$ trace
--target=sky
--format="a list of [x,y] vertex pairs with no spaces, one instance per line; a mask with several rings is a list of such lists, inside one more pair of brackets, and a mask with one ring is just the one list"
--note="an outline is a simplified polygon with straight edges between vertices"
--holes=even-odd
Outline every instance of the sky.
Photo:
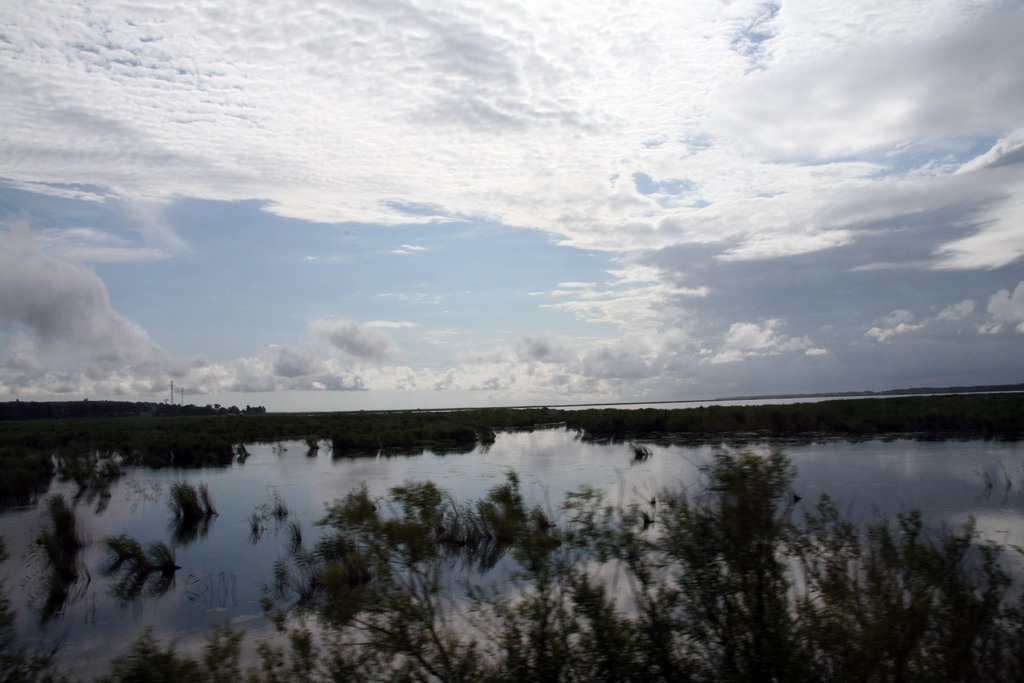
[[731,396],[1024,382],[1024,2],[999,0],[632,1],[176,0],[5,0],[0,9],[0,400],[168,400],[171,381],[187,404],[263,405],[272,410],[351,410],[701,399]]

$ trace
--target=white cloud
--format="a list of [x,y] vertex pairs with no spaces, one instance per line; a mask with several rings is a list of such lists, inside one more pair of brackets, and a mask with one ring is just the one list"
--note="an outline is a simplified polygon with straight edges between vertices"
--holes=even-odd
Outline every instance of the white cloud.
[[821,349],[814,349],[815,353],[809,353],[808,349],[813,345],[808,337],[792,337],[777,332],[784,325],[781,319],[770,319],[759,323],[741,322],[733,323],[724,336],[720,351],[708,361],[712,364],[734,363],[750,358],[767,356],[789,351],[804,351],[806,355],[821,355]]
[[85,267],[45,253],[41,250],[26,225],[0,234],[0,328],[6,333],[0,358],[2,377],[0,382],[8,387],[40,389],[58,392],[78,392],[83,387],[93,386],[110,393],[132,393],[140,390],[149,391],[165,382],[170,375],[183,372],[192,361],[173,358],[137,325],[118,313],[111,307],[106,287],[96,275]]
[[368,327],[389,328],[398,329],[405,328],[418,327],[417,323],[406,321],[395,321],[375,320],[373,321],[369,321],[364,324]]
[[885,317],[875,321],[875,325],[866,332],[864,336],[879,342],[886,342],[897,336],[923,328],[927,323],[923,321],[917,321],[911,312],[904,310],[894,310]]
[[773,331],[781,324],[780,320],[775,319],[766,321],[762,324],[750,323],[733,323],[726,334],[723,345],[727,349],[733,349],[747,351],[776,347],[778,341]]
[[[1016,9],[950,0],[920,5],[826,3],[767,11],[759,1],[680,6],[645,0],[624,13],[617,2],[589,3],[584,11],[539,3],[478,7],[470,3],[346,4],[343,12],[305,1],[253,13],[237,0],[211,8],[182,2],[153,8],[38,4],[8,14],[8,66],[0,80],[12,102],[1,112],[0,147],[11,182],[64,194],[77,183],[100,190],[73,190],[99,199],[128,198],[142,215],[174,197],[264,201],[265,210],[313,221],[394,224],[480,217],[549,231],[575,247],[621,251],[656,248],[682,242],[721,243],[723,260],[759,260],[832,249],[857,239],[852,230],[890,188],[888,161],[874,152],[884,146],[894,153],[935,139],[1010,135],[1024,115]],[[994,267],[1023,255],[1012,239],[1020,208],[1003,200],[985,209],[982,234],[948,244],[936,255],[946,268]],[[938,202],[948,194],[921,177],[921,189],[880,210],[889,218],[920,210],[918,196]],[[748,153],[751,146],[778,151],[791,163],[778,163]],[[762,44],[750,43],[751,26],[769,37]],[[404,243],[395,253],[409,254],[425,247]],[[174,240],[155,224],[152,239]],[[132,254],[96,253],[93,258],[130,258]],[[833,164],[805,163],[840,156]]]
[[959,321],[967,317],[973,313],[975,304],[972,299],[967,299],[950,306],[942,310],[937,316],[938,320],[951,321]]
[[991,327],[986,331],[991,332],[1000,332],[1002,324],[1016,324],[1016,331],[1024,334],[1024,281],[1020,281],[1012,294],[1008,289],[1001,290],[991,297],[986,310],[992,317],[994,322],[990,323]]
[[400,248],[392,250],[390,253],[398,254],[403,255],[409,255],[416,252],[423,251],[427,249],[426,247],[403,244]]
[[[967,136],[1010,131],[1020,125],[1018,115],[1024,106],[1024,74],[1016,67],[1024,61],[1024,48],[1017,30],[1024,18],[1020,5],[1012,2],[987,13],[961,3],[944,3],[929,17],[914,17],[928,21],[898,42],[891,36],[872,36],[836,49],[828,49],[820,56],[802,55],[755,76],[731,102],[740,135],[757,146],[758,151],[790,159],[825,159],[850,156],[903,143],[928,146],[951,136]],[[900,25],[900,8],[886,7],[885,17]],[[744,127],[754,120],[769,123],[760,127]],[[941,15],[952,22],[943,25]]]
[[[599,394],[743,360],[833,356],[852,338],[886,342],[925,329],[933,339],[968,321],[992,335],[1008,327],[1020,330],[1022,293],[1005,290],[990,299],[985,321],[977,302],[1016,277],[1024,254],[1024,54],[1019,3],[938,0],[905,4],[879,0],[766,5],[758,0],[703,4],[643,0],[556,6],[539,0],[503,4],[470,2],[341,2],[338,6],[303,0],[253,11],[249,3],[36,3],[0,7],[6,50],[0,51],[0,173],[8,189],[48,195],[33,212],[72,202],[104,207],[114,220],[44,224],[44,249],[3,254],[4,384],[69,390],[102,385],[115,392],[158,386],[172,375],[197,386],[263,390],[455,387],[527,395],[540,387]],[[414,292],[396,280],[371,308],[345,310],[366,323],[325,317],[310,323],[311,338],[241,352],[242,358],[212,362],[172,357],[138,326],[111,308],[106,289],[91,270],[75,264],[162,260],[161,268],[190,248],[170,225],[175,216],[186,234],[188,200],[255,201],[265,212],[331,224],[346,221],[370,223],[357,229],[418,223],[423,231],[474,221],[547,231],[551,244],[604,251],[621,265],[611,280],[578,263],[547,280],[543,316],[595,322],[589,345],[567,342],[569,334],[519,334],[532,327],[472,331],[497,342],[441,369],[461,349],[429,356],[430,370],[415,348],[402,349],[384,330],[441,325],[410,312],[415,304],[455,305],[453,294]],[[385,259],[417,267],[437,255],[424,233],[409,231],[387,243],[355,240],[344,257],[307,256],[323,265],[393,252],[413,259]],[[906,285],[890,297],[853,302],[828,284],[869,290],[875,278],[905,273]],[[766,272],[807,279],[806,291],[791,298],[819,304],[815,318],[797,319],[798,306],[780,295],[796,288],[766,281]],[[248,225],[224,225],[224,241],[249,239]],[[909,291],[939,282],[970,283],[906,298]],[[453,337],[451,329],[415,335],[425,344]],[[818,334],[827,324],[846,324],[845,339]]]
[[516,355],[519,360],[529,362],[541,362],[548,363],[569,361],[575,358],[575,354],[551,336],[546,334],[526,335],[520,338],[516,344]]
[[310,330],[314,337],[330,344],[330,346],[354,360],[381,363],[396,360],[402,353],[396,342],[387,334],[378,329],[347,318],[322,318],[310,322]]
[[272,346],[270,350],[276,357],[273,362],[273,374],[279,377],[290,378],[313,374],[320,369],[321,364],[310,350],[286,346]]
[[1013,167],[989,171],[985,175],[1004,196],[984,208],[976,218],[979,229],[973,234],[941,246],[937,251],[939,258],[938,267],[964,269],[997,268],[1009,265],[1024,257],[1024,242],[1021,238],[1021,226],[1024,222],[1024,179],[1021,172],[1021,163]]
[[0,394],[63,395],[81,396],[162,395],[171,380],[191,393],[260,392],[300,389],[350,390],[363,388],[364,381],[352,364],[394,359],[399,349],[384,332],[343,319],[321,319],[311,323],[313,334],[344,353],[344,358],[321,358],[311,349],[275,344],[252,356],[214,364],[200,357],[186,358],[173,355],[151,340],[146,331],[111,308],[106,288],[95,273],[83,266],[43,251],[26,226],[21,226],[0,235]]
[[83,263],[105,263],[146,262],[166,259],[174,255],[171,250],[159,247],[138,245],[120,236],[91,227],[80,227],[61,230],[52,228],[36,232],[37,239],[46,246],[49,251],[66,259]]

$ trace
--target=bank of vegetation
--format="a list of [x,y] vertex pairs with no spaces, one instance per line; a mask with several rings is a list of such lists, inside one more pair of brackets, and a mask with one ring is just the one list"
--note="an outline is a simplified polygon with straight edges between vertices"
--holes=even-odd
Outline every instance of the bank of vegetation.
[[[860,527],[846,520],[826,495],[800,517],[795,513],[790,486],[796,472],[783,454],[722,453],[705,466],[703,486],[668,490],[633,505],[610,505],[598,490],[584,488],[569,494],[556,512],[526,505],[514,473],[479,501],[456,501],[432,482],[408,482],[377,499],[360,489],[335,502],[320,523],[324,532],[310,548],[298,544],[275,566],[276,589],[265,608],[286,635],[287,647],[257,643],[255,664],[242,658],[245,633],[224,627],[211,630],[202,656],[190,657],[144,633],[112,665],[107,681],[316,681],[320,680],[485,682],[706,681],[1024,681],[1024,611],[1017,556],[979,538],[973,525],[929,530],[915,511]],[[4,680],[38,680],[55,674],[45,662],[0,645]],[[135,545],[116,538],[112,559],[156,573],[155,563]],[[487,584],[483,571],[505,561],[509,579]],[[470,577],[463,594],[452,600],[452,572]],[[300,626],[303,614],[319,622],[316,631]]]
[[720,406],[675,409],[613,409],[559,410],[547,408],[311,413],[262,413],[185,416],[153,416],[0,420],[0,498],[32,496],[46,490],[54,475],[74,481],[83,489],[98,487],[130,465],[189,467],[226,465],[244,456],[246,443],[304,439],[313,453],[321,442],[328,443],[336,456],[357,455],[384,449],[411,452],[426,448],[455,453],[493,442],[496,431],[559,424],[589,439],[638,439],[714,440],[730,436],[753,438],[800,436],[870,437],[882,435],[922,436],[928,438],[984,437],[1017,438],[1024,433],[1024,393],[991,394],[860,399],[784,405]]
[[632,410],[598,409],[568,412],[564,416],[567,425],[593,438],[614,438],[644,436],[700,438],[710,435],[741,434],[766,437],[807,436],[877,436],[889,434],[930,438],[995,437],[1013,438],[1024,434],[1024,393],[993,394],[898,397],[870,399],[850,399],[778,405],[714,406],[675,410],[642,409]]

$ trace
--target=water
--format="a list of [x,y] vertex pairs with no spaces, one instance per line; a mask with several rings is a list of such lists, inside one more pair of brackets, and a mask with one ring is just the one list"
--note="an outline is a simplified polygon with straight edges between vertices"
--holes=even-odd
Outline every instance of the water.
[[[6,539],[10,559],[0,567],[6,591],[19,615],[18,630],[23,643],[46,648],[60,642],[60,662],[74,662],[74,675],[85,678],[104,672],[107,662],[148,626],[160,638],[176,640],[181,651],[197,652],[210,624],[229,623],[250,633],[250,641],[272,635],[272,628],[259,603],[272,579],[273,562],[288,552],[287,522],[300,522],[308,547],[319,532],[313,525],[330,502],[365,483],[375,495],[409,480],[433,480],[461,500],[480,498],[512,469],[519,473],[525,498],[556,516],[564,494],[585,484],[605,489],[611,503],[628,504],[647,500],[665,485],[695,486],[700,469],[722,445],[680,446],[652,444],[652,457],[636,463],[627,444],[590,444],[561,429],[500,433],[494,445],[463,454],[386,455],[332,458],[329,448],[307,457],[305,444],[289,443],[249,446],[252,456],[227,468],[196,470],[132,470],[109,488],[110,497],[79,498],[76,508],[87,546],[82,555],[87,576],[72,589],[62,614],[40,624],[43,587],[39,579],[40,562],[32,555],[31,544],[42,524],[38,506],[0,512],[0,534]],[[802,498],[798,506],[810,506],[826,491],[850,517],[862,523],[917,507],[929,523],[958,525],[973,515],[984,538],[1024,546],[1024,444],[1019,442],[874,440],[858,442],[787,443],[782,447],[799,471],[792,490]],[[164,594],[123,601],[112,595],[112,580],[104,574],[104,537],[127,533],[142,542],[173,542],[173,516],[167,504],[167,491],[173,482],[206,483],[218,512],[204,537],[177,548],[178,572]],[[249,516],[265,510],[277,494],[290,510],[284,523],[266,518],[260,538],[252,537]],[[76,491],[57,482],[51,489],[71,499]],[[756,443],[744,447],[765,452],[779,445]]]

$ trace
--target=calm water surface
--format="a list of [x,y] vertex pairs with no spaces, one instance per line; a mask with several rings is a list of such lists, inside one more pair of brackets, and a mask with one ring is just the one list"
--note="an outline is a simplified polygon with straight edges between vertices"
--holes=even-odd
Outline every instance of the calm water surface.
[[[512,469],[519,473],[528,503],[543,505],[555,516],[565,493],[586,484],[605,489],[612,503],[628,504],[647,500],[665,485],[696,486],[700,467],[726,445],[672,446],[652,444],[652,458],[634,464],[627,444],[598,444],[579,441],[572,432],[552,429],[499,434],[495,445],[461,454],[384,455],[334,458],[328,448],[308,457],[304,444],[294,442],[250,446],[251,458],[224,469],[186,470],[133,469],[111,486],[109,498],[79,498],[75,505],[87,545],[82,555],[87,575],[72,590],[63,612],[41,624],[42,585],[38,578],[40,564],[31,551],[31,543],[42,525],[38,506],[0,511],[0,534],[6,539],[10,559],[0,567],[6,591],[19,613],[18,632],[24,644],[47,648],[60,642],[59,660],[82,679],[104,672],[107,662],[148,626],[160,637],[176,640],[182,651],[197,651],[210,624],[229,623],[259,638],[273,633],[259,606],[276,560],[288,554],[287,522],[299,522],[309,547],[319,532],[314,525],[330,502],[364,483],[376,494],[409,480],[433,480],[461,500],[482,497]],[[788,443],[784,445],[748,444],[747,449],[766,452],[780,446],[798,468],[794,489],[808,508],[826,491],[855,520],[868,521],[917,507],[931,523],[959,524],[972,515],[986,539],[1024,546],[1024,443],[992,441],[873,441],[858,442]],[[167,504],[168,488],[173,481],[207,484],[218,513],[205,536],[177,548],[178,573],[165,593],[124,602],[112,594],[110,579],[104,575],[104,537],[126,533],[144,543],[173,540],[173,516]],[[249,518],[278,495],[290,510],[284,525],[268,519],[261,537],[252,537]],[[56,483],[51,491],[73,498],[75,490]]]

